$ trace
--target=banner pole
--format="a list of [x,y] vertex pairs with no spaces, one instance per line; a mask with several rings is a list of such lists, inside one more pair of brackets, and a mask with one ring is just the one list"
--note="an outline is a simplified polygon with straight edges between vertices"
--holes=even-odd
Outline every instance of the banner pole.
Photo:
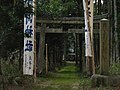
[[91,75],[95,74],[94,58],[94,54],[93,43],[93,1],[83,0],[84,11],[85,21],[85,36],[86,50],[86,64],[87,74],[91,76]]
[[34,0],[34,13],[35,11],[34,16],[34,83],[36,83],[36,77],[37,79],[36,74],[36,0]]
[[[92,55],[90,63],[91,65],[92,63],[91,70],[92,68],[91,72],[92,70],[92,75],[95,74],[95,68],[94,57],[94,53],[93,40],[93,9],[94,3],[93,5],[93,0],[89,1],[90,3],[88,8],[90,8],[90,10],[89,10],[87,9],[87,13],[89,14],[89,12],[90,11],[91,15],[90,15],[91,16],[87,15],[88,17],[88,29],[90,33],[90,38],[91,52]],[[87,7],[88,5],[88,0],[87,2]]]

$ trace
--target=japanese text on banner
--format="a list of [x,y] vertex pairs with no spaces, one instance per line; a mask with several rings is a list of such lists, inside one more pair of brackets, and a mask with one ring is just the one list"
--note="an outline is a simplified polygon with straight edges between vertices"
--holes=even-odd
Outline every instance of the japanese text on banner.
[[[34,14],[32,13],[26,13],[24,17],[24,55],[23,70],[23,74],[26,75],[33,75],[33,71],[34,59]],[[26,7],[29,5],[35,6],[34,5],[34,0],[24,0],[25,4],[25,8]]]

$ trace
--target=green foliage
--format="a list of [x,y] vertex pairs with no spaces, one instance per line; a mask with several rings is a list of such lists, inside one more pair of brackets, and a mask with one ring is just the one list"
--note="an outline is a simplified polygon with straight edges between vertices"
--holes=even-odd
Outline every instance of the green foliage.
[[57,17],[68,16],[70,14],[75,13],[76,5],[76,1],[74,0],[69,0],[69,1],[65,3],[61,0],[51,0],[47,1],[41,0],[37,0],[37,16],[40,17],[40,16],[48,18],[52,18],[55,17],[53,18]]
[[112,66],[111,66],[109,71],[110,75],[120,75],[120,63],[113,63]]
[[84,86],[88,85],[87,86],[89,87],[91,83],[89,78],[84,78],[82,74],[81,76],[78,72],[78,68],[74,65],[76,63],[67,62],[66,66],[65,66],[56,72],[51,72],[45,77],[41,77],[37,79],[37,84],[38,82],[37,86],[33,86],[33,90],[82,90]]
[[67,53],[74,53],[74,49],[75,45],[74,46],[75,42],[75,35],[71,33],[69,34],[67,34]]
[[53,17],[57,15],[58,16],[59,16],[61,12],[61,8],[63,8],[61,5],[61,0],[52,0],[48,1],[38,0],[37,5],[37,16],[48,17],[52,17],[53,14]]
[[63,11],[63,16],[73,16],[77,14],[75,13],[78,13],[77,7],[77,3],[76,0],[71,0],[67,1],[64,5],[63,3],[64,10]]
[[4,77],[8,80],[8,83],[12,83],[15,78],[18,77],[22,76],[20,69],[19,71],[18,63],[14,64],[12,64],[8,61],[2,61],[2,73]]
[[19,75],[18,69],[18,65],[13,64],[15,65],[13,65],[7,62],[3,62],[3,75],[9,77],[13,77]]
[[21,48],[22,50],[23,46],[23,43],[22,45],[23,41],[23,18],[25,11],[26,13],[26,8],[24,8],[24,2],[20,0],[18,0],[14,6],[13,3],[8,3],[0,5],[0,18],[1,16],[0,21],[0,48],[1,52],[0,53],[0,57],[5,58],[3,57],[7,58],[11,52],[15,52],[13,51],[17,50]]
[[58,16],[60,16],[62,12],[62,10],[65,8],[63,8],[61,0],[50,0],[50,1],[46,7],[45,12],[47,12],[49,14],[53,14],[53,17]]

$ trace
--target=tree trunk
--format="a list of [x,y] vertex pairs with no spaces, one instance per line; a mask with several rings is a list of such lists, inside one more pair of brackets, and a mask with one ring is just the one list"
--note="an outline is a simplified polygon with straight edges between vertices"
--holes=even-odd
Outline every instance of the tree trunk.
[[98,0],[98,15],[102,14],[101,13],[101,0]]
[[94,7],[94,11],[96,15],[98,12],[97,8],[98,8],[97,4],[97,0],[95,0]]
[[108,9],[109,5],[108,4],[108,0],[103,0],[103,13],[108,13]]
[[45,24],[42,24],[42,28],[40,34],[40,40],[39,45],[38,58],[38,66],[37,64],[38,69],[38,73],[42,73],[45,65],[44,66],[45,58],[44,52],[45,46],[45,31],[46,27]]
[[0,57],[0,75],[2,75],[2,59]]
[[112,44],[113,38],[113,31],[112,33],[113,29],[113,0],[109,0],[108,6],[109,4],[108,9],[109,16],[110,30],[110,62],[112,65],[113,59],[113,42]]
[[119,56],[119,51],[118,46],[119,48],[118,43],[118,39],[117,26],[117,22],[118,24],[117,19],[117,7],[116,0],[114,0],[114,26],[115,30],[114,31],[115,43],[115,60],[117,60]]
[[78,5],[78,13],[81,18],[83,15],[83,7],[80,6],[83,6],[82,0],[76,0]]
[[22,67],[22,58],[21,60],[22,52],[21,51],[23,50],[19,49],[19,70],[23,70]]

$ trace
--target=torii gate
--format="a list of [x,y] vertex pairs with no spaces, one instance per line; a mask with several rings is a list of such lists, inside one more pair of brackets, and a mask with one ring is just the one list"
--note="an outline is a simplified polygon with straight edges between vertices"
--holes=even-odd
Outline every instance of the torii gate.
[[[100,32],[101,32],[100,36],[101,34],[101,41],[100,39],[101,43],[101,45],[100,43],[101,47],[100,52],[101,50],[100,55],[101,59],[100,57],[101,61],[100,59],[101,63],[101,73],[105,73],[106,70],[103,69],[105,69],[104,67],[106,67],[107,66],[107,68],[106,68],[108,70],[108,66],[109,66],[108,64],[108,62],[106,66],[103,61],[102,63],[103,60],[107,62],[108,59],[109,54],[108,50],[109,52],[108,43],[109,43],[108,40],[109,39],[108,36],[108,31],[109,29],[108,28],[109,24],[108,26],[108,21],[106,20],[101,20],[103,21],[99,22],[101,27],[100,30],[101,28]],[[82,29],[78,30],[75,29],[73,30],[68,29],[68,31],[62,31],[61,29],[57,30],[53,30],[52,28],[51,32],[67,33],[83,33],[83,30]],[[53,23],[55,22],[56,23],[61,23],[61,22],[62,21],[62,23],[78,23],[78,24],[83,23],[83,21],[81,22],[79,18],[78,21],[74,20],[76,21],[72,21],[68,20],[67,22],[67,19],[63,18],[64,20],[50,21]],[[26,26],[25,32],[26,33],[28,32],[26,30],[29,28],[27,27]],[[41,23],[43,24],[44,23],[45,24],[45,20],[44,19]],[[41,51],[42,58],[44,56],[43,52]],[[34,68],[35,72],[36,70],[36,65],[34,65],[35,70]],[[47,32],[45,33],[49,32],[45,30],[45,32],[43,32],[43,33]],[[43,35],[43,40],[45,38]],[[105,53],[103,54],[103,49]],[[36,45],[33,47],[36,48]],[[50,23],[48,22],[46,22],[46,23]],[[40,32],[41,34],[42,32],[43,31]],[[107,44],[104,43],[107,42]],[[104,48],[108,47],[107,48],[107,49]],[[34,74],[35,76],[37,75],[35,74]],[[30,22],[31,24],[31,19]],[[36,21],[39,22],[41,21]],[[36,64],[36,59],[35,62]],[[36,0],[32,0],[34,1]],[[30,41],[29,43],[31,43]],[[26,48],[25,50],[27,50]],[[34,53],[36,53],[35,51]],[[103,56],[103,59],[102,57]],[[35,60],[35,57],[34,58]]]
[[[66,17],[62,18],[49,20],[44,19],[42,20],[37,20],[36,24],[37,23],[38,24],[36,28],[38,29],[36,29],[38,34],[39,32],[43,34],[39,36],[42,36],[39,38],[43,39],[39,41],[41,41],[45,40],[45,36],[43,35],[46,35],[42,33],[77,33],[75,34],[80,33],[78,34],[82,33],[80,34],[84,33],[84,29],[80,28],[82,29],[73,29],[75,28],[69,29],[69,27],[67,31],[62,30],[64,29],[62,28],[54,28],[46,27],[46,24],[76,24],[83,25],[84,23],[84,19],[79,17],[73,17],[71,18]],[[106,14],[102,15],[99,15],[94,17],[94,24],[97,28],[94,28],[94,33],[98,34],[97,33],[101,34],[100,33],[100,31],[104,31],[101,29],[106,28],[108,31],[109,29],[108,30],[108,25],[107,23],[105,27],[103,27],[101,26],[103,21],[103,20],[101,21],[102,18],[106,18],[109,16]],[[43,52],[40,52],[40,56],[41,54],[40,58],[41,58],[43,57],[44,59],[44,52],[45,51],[41,50]],[[44,29],[45,31],[42,30],[40,26],[41,23],[44,24]],[[101,47],[100,50],[101,52],[100,57],[102,57],[102,55],[105,55],[102,53],[103,51]],[[45,45],[46,44],[41,42],[41,43],[42,46],[40,47],[44,47]],[[101,67],[102,67],[106,66],[104,64],[103,66],[101,62]],[[101,60],[99,61],[104,62],[104,58],[103,60],[100,58]],[[103,42],[102,41],[106,42],[108,41],[102,40],[99,41]],[[102,71],[103,70],[107,71],[105,69],[101,69],[101,73]],[[110,22],[106,21],[104,22],[108,23]],[[98,28],[99,26],[101,28]],[[106,52],[105,56],[107,54]],[[100,45],[102,45],[101,43]],[[108,55],[107,56],[108,58]]]

